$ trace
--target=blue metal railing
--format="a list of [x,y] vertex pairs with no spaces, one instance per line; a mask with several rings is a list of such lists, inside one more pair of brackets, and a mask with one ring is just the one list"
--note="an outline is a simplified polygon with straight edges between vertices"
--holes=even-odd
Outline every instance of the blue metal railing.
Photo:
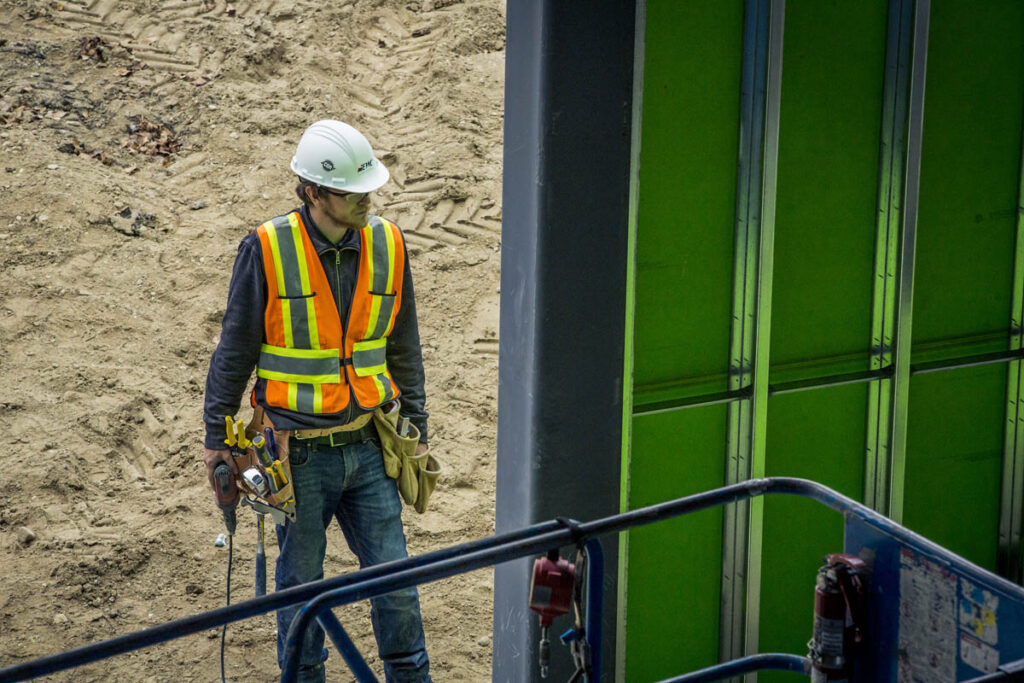
[[[514,555],[508,556],[505,543],[493,548],[486,548],[423,566],[399,570],[384,579],[376,578],[322,593],[304,606],[293,619],[286,638],[285,661],[280,681],[289,683],[296,680],[299,666],[298,655],[301,649],[303,637],[312,620],[316,618],[349,664],[360,683],[377,681],[372,674],[360,676],[357,671],[370,672],[361,656],[348,647],[350,640],[330,610],[334,607],[426,582],[490,566],[498,562],[537,554],[546,550],[571,543],[570,537],[563,542],[537,545],[538,541],[524,543],[530,550],[517,549]],[[600,606],[603,600],[603,553],[599,542],[591,537],[585,545],[588,556],[588,603],[586,633],[589,642],[601,643],[601,619]],[[600,650],[599,646],[591,648],[591,676],[593,680],[600,680],[601,665]],[[357,658],[354,667],[349,658]],[[536,538],[546,538],[549,534],[542,534]]]
[[[791,478],[763,478],[748,481],[584,523],[572,524],[572,528],[554,520],[468,543],[364,569],[354,573],[321,580],[49,656],[0,669],[0,681],[20,681],[68,669],[297,604],[307,603],[293,622],[286,641],[287,653],[294,653],[310,620],[334,607],[511,560],[541,554],[553,549],[709,508],[767,494],[787,494],[808,497],[842,513],[855,515],[927,548],[948,552],[853,500],[813,481]],[[673,681],[715,680],[709,672],[734,665],[756,667],[745,671],[771,668],[789,670],[797,664],[792,655],[773,654],[761,659],[746,658],[687,675],[701,675],[705,678],[678,678]],[[600,603],[592,593],[588,618],[598,626],[588,625],[594,659],[600,666],[599,615]],[[297,661],[288,655],[281,681],[293,681]],[[339,636],[340,625],[333,616],[320,618]],[[590,582],[592,590],[603,583],[597,580]],[[1011,589],[1015,585],[999,578]],[[737,674],[727,673],[718,678],[726,678]],[[346,648],[350,656],[356,649]]]
[[706,683],[723,680],[748,673],[764,670],[779,670],[810,675],[810,662],[808,658],[796,655],[775,653],[766,653],[741,658],[693,672],[661,681],[660,683]]

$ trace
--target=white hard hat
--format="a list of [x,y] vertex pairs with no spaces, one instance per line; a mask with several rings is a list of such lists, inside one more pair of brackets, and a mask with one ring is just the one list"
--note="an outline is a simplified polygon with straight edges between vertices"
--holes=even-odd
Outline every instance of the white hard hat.
[[390,177],[387,168],[375,157],[368,141],[358,130],[343,122],[329,119],[316,122],[307,128],[299,142],[291,164],[291,170],[300,177],[317,184],[341,191],[359,193],[373,191],[385,184]]

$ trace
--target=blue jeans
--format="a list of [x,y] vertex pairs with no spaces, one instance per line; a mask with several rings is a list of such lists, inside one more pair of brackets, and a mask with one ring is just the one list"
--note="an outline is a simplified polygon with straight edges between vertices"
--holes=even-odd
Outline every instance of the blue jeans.
[[[380,446],[376,440],[341,446],[331,446],[310,441],[291,440],[289,456],[296,497],[296,520],[276,527],[279,551],[276,567],[276,589],[280,590],[323,578],[323,564],[326,547],[326,530],[334,517],[338,520],[349,546],[363,567],[407,557],[406,544],[401,518],[401,504],[395,480],[386,477]],[[416,587],[411,587],[371,599],[371,619],[387,682],[430,682],[429,667]],[[306,632],[301,651],[299,681],[303,683],[322,683],[325,679],[323,660],[325,632],[314,622]],[[279,666],[284,663],[284,642],[290,625],[301,604],[277,611]]]

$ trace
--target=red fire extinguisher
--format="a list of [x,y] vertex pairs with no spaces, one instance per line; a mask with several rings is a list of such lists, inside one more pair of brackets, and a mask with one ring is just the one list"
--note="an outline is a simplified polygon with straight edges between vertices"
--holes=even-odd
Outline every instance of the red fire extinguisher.
[[863,630],[866,616],[866,599],[867,567],[863,560],[855,556],[846,554],[831,554],[825,557],[825,565],[819,569],[815,589],[813,638],[809,644],[809,657],[812,664],[811,683],[846,683],[851,680],[853,658],[864,638]]

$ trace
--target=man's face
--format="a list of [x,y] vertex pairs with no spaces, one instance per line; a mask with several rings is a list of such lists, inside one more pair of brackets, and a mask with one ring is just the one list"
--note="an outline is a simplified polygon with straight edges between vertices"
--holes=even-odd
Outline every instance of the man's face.
[[354,230],[358,230],[366,225],[371,202],[369,193],[346,193],[321,187],[318,200],[319,207],[328,218],[339,226]]

